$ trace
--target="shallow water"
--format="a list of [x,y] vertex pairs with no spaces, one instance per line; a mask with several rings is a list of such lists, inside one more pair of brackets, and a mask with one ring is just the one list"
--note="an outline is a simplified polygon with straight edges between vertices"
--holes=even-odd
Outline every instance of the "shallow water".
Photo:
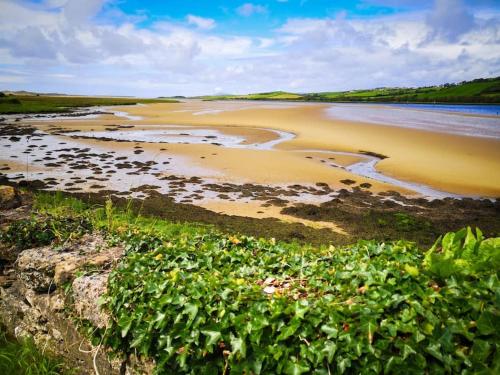
[[277,135],[276,139],[261,143],[244,144],[246,137],[237,135],[229,135],[215,129],[191,129],[176,125],[168,125],[169,129],[151,129],[116,131],[95,131],[66,133],[66,135],[73,136],[80,136],[96,138],[106,138],[125,141],[156,143],[193,144],[206,144],[215,143],[224,147],[231,148],[236,148],[266,150],[270,150],[280,143],[293,139],[296,136],[292,133],[270,129],[269,131]]
[[437,111],[453,112],[465,114],[473,114],[493,116],[500,116],[500,105],[476,105],[472,104],[468,105],[454,104],[429,104],[407,103],[395,103],[393,104],[387,104],[392,107],[397,107],[405,109],[415,109]]
[[383,159],[374,156],[358,153],[338,151],[308,150],[301,150],[298,152],[310,152],[321,153],[331,155],[343,155],[354,156],[363,158],[363,160],[347,166],[338,165],[331,163],[333,167],[344,169],[354,174],[368,178],[380,182],[388,183],[395,186],[401,187],[414,192],[421,194],[422,196],[434,199],[439,198],[452,197],[456,198],[460,196],[454,194],[437,190],[425,185],[397,179],[383,174],[376,169],[376,164]]
[[440,105],[439,107],[432,105],[405,104],[397,105],[392,104],[388,105],[362,103],[364,104],[335,104],[326,110],[328,115],[332,118],[358,122],[378,124],[418,129],[436,132],[462,135],[466,136],[491,138],[500,139],[500,117],[484,117],[484,113],[478,111],[487,111],[499,106],[474,106],[475,112],[467,112],[467,106],[450,106]]

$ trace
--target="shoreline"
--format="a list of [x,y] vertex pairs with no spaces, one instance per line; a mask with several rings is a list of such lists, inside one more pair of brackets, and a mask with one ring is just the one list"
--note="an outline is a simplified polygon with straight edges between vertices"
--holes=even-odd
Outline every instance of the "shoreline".
[[[496,170],[500,160],[500,154],[494,146],[499,142],[419,130],[333,120],[326,117],[323,105],[297,106],[264,106],[251,103],[242,106],[222,103],[208,105],[214,112],[198,114],[207,110],[207,103],[197,101],[187,103],[146,105],[121,107],[117,118],[111,106],[91,119],[84,116],[56,118],[29,117],[12,126],[4,122],[5,138],[14,137],[19,141],[3,143],[4,159],[20,167],[2,173],[19,181],[25,178],[21,160],[26,159],[35,166],[29,168],[31,179],[45,179],[52,190],[87,191],[91,193],[125,185],[131,190],[146,185],[162,194],[168,194],[179,202],[203,204],[203,199],[210,200],[205,206],[216,210],[222,207],[237,214],[236,201],[249,194],[240,205],[242,212],[249,210],[244,206],[253,193],[251,189],[263,190],[264,185],[273,191],[289,189],[297,196],[290,200],[286,194],[269,196],[272,205],[285,203],[288,208],[300,203],[320,205],[336,197],[337,191],[361,189],[376,195],[392,190],[408,197],[418,197],[422,194],[437,198],[467,196],[494,199],[500,195],[500,184],[493,183],[499,177],[492,172],[484,173],[484,179],[458,179],[456,173],[448,176],[439,169],[460,164],[461,172],[467,178],[467,169],[478,175],[478,170]],[[318,195],[301,193],[319,184],[328,186],[330,192]],[[241,193],[222,198],[225,183]],[[35,129],[32,135],[15,134],[15,128],[24,127]],[[224,147],[224,137],[235,137],[236,147]],[[159,143],[158,133],[171,131],[167,143]],[[499,154],[499,158],[484,158],[488,153]],[[9,159],[7,150],[22,159]],[[275,210],[267,209],[278,218],[285,218]],[[140,133],[143,139],[132,139],[133,132]],[[258,205],[249,214],[258,217]],[[478,152],[463,152],[470,147]],[[142,194],[137,191],[132,198]],[[262,207],[265,202],[257,200]]]

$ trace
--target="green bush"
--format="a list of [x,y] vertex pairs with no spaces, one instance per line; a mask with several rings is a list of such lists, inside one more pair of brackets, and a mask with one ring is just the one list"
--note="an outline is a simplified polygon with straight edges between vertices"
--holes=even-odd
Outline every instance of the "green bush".
[[[111,327],[104,333],[104,342],[115,350],[150,357],[157,362],[156,372],[162,374],[180,373],[201,374],[230,373],[234,374],[371,373],[498,373],[500,369],[499,338],[499,295],[498,268],[471,264],[477,259],[496,259],[500,250],[498,239],[484,240],[481,235],[474,236],[470,230],[448,235],[425,256],[413,244],[401,241],[389,244],[362,242],[347,248],[307,248],[244,237],[230,237],[218,234],[166,236],[130,234],[126,239],[128,254],[120,266],[110,276],[107,295],[102,302],[112,316]],[[470,268],[470,272],[441,273],[441,258],[452,259],[456,266]]]
[[90,231],[92,226],[89,220],[84,216],[74,216],[60,217],[48,215],[42,216],[32,216],[31,218],[17,221],[10,224],[6,230],[0,232],[0,241],[16,246],[19,249],[25,249],[33,247],[47,245],[55,241],[60,243],[65,241],[70,238],[74,238]]

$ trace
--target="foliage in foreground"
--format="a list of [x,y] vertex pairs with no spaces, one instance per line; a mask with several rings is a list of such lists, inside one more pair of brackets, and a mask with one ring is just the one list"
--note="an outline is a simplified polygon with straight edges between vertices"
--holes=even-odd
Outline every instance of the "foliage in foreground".
[[483,239],[481,233],[473,234],[469,229],[445,236],[424,257],[414,245],[402,241],[390,244],[362,242],[347,248],[305,248],[246,237],[232,237],[216,234],[168,236],[130,233],[122,238],[128,245],[128,256],[111,275],[104,304],[113,316],[113,323],[104,336],[104,342],[116,350],[155,358],[158,373],[215,374],[219,373],[278,374],[383,373],[494,373],[500,371],[499,334],[497,329],[500,325],[499,239]]
[[0,374],[25,375],[52,375],[68,373],[61,362],[56,360],[41,353],[31,339],[26,339],[19,341],[8,339],[0,326]]
[[[401,241],[384,245],[365,241],[346,248],[319,248],[252,238],[221,235],[209,227],[190,224],[177,224],[136,215],[129,211],[115,210],[111,203],[99,208],[88,206],[79,200],[58,195],[37,194],[34,207],[41,216],[32,220],[44,221],[47,216],[53,217],[53,226],[61,229],[68,218],[83,217],[97,230],[101,229],[111,235],[110,239],[126,244],[127,256],[110,277],[108,292],[102,302],[112,317],[111,327],[99,333],[95,340],[125,354],[137,353],[155,359],[159,374],[182,373],[204,374],[229,373],[263,374],[272,373],[296,374],[365,373],[498,373],[500,369],[499,336],[500,285],[498,281],[500,266],[500,238],[484,239],[480,232],[473,233],[470,229],[447,234],[426,253],[422,253],[413,244]],[[13,240],[18,235],[23,238],[22,230],[11,232]]]

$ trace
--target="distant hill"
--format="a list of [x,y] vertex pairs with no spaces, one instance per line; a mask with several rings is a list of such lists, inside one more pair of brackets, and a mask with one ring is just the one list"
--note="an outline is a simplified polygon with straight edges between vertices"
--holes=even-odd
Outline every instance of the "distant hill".
[[1,91],[6,95],[25,96],[65,96],[65,94],[53,93],[39,93],[21,90],[22,91],[11,91],[7,90],[5,91]]
[[390,88],[386,87],[364,90],[358,90],[334,92],[306,93],[295,93],[280,91],[242,95],[225,95],[207,96],[197,97],[206,100],[281,100],[304,101],[331,102],[396,102],[429,103],[485,103],[489,104],[496,103],[500,103],[500,77],[495,77],[442,85],[414,88]]

